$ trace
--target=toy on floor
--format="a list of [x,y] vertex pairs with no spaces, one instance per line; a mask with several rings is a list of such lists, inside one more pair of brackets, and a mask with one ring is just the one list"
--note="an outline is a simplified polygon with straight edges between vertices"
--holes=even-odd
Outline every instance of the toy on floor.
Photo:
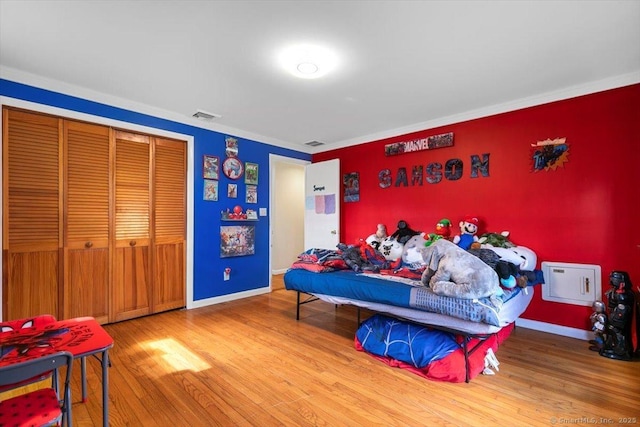
[[466,250],[469,249],[474,242],[478,242],[478,237],[476,234],[478,230],[479,222],[479,218],[472,216],[466,216],[459,224],[460,230],[460,234],[456,235],[453,239],[453,243]]
[[592,330],[595,334],[594,339],[589,341],[590,345],[589,349],[593,351],[600,351],[604,347],[606,326],[607,322],[606,307],[603,301],[595,301],[592,306],[594,312],[591,314],[590,319],[592,323]]
[[635,352],[633,346],[632,326],[633,320],[633,312],[635,305],[635,297],[632,285],[628,273],[623,271],[612,271],[609,276],[611,288],[605,294],[608,301],[609,314],[605,332],[605,339],[603,348],[599,350],[600,355],[613,359],[624,360],[631,360]]

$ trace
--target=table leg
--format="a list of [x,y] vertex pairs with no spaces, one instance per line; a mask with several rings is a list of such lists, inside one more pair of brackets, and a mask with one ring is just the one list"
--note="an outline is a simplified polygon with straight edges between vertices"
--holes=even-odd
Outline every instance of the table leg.
[[87,390],[86,369],[86,357],[81,357],[81,380],[82,398],[82,402],[86,404],[87,398]]
[[108,350],[105,350],[103,353],[101,362],[102,368],[103,408],[103,426],[108,427],[109,423],[108,407],[109,403],[109,393],[108,395],[109,387],[109,376],[108,371],[109,361]]
[[[73,422],[72,411],[72,405],[71,386],[67,387],[64,388],[66,388],[65,393],[65,403],[67,406],[67,414],[66,423],[67,427],[72,427]],[[63,414],[63,421],[64,419],[65,418]]]

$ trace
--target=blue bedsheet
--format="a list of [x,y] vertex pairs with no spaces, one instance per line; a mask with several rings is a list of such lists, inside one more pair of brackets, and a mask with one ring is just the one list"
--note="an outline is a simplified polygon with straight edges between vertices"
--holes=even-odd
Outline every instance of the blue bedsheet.
[[[466,320],[500,326],[498,313],[500,308],[495,306],[489,298],[473,299],[460,299],[437,295],[417,281],[415,286],[392,280],[386,280],[367,274],[359,274],[349,270],[343,270],[327,273],[316,273],[301,269],[289,269],[284,276],[285,289],[315,294],[321,294],[420,310],[442,314]],[[505,301],[519,292],[520,288],[515,287],[513,291],[505,291]]]

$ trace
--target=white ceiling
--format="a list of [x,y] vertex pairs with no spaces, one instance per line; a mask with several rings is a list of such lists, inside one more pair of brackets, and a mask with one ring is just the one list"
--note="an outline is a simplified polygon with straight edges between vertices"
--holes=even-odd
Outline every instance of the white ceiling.
[[[204,1],[14,1],[0,0],[0,77],[27,83],[268,143],[312,153],[363,142],[640,81],[640,1]],[[297,79],[285,73],[277,63],[278,51],[294,43],[314,43],[334,49],[340,63],[332,74],[316,80]],[[224,116],[211,124],[190,117],[198,108]],[[304,144],[315,139],[326,144],[314,149]]]

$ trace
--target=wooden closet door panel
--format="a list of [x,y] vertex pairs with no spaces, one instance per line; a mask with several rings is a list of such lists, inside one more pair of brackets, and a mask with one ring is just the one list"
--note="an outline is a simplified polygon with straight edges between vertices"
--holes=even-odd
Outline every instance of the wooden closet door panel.
[[4,319],[15,319],[31,317],[41,314],[51,314],[58,317],[59,288],[58,283],[59,261],[58,250],[54,251],[10,252],[4,262],[8,282],[7,291],[3,294],[7,304],[4,308]]
[[65,120],[64,129],[64,149],[66,154],[65,183],[65,195],[64,284],[64,307],[65,317],[92,316],[102,323],[107,322],[109,313],[110,255],[109,247],[110,235],[110,128],[103,126]]
[[62,122],[58,118],[3,107],[3,266],[3,314],[5,318],[21,318],[47,313],[59,316],[59,298],[61,230],[62,225],[60,220],[62,205],[61,190],[61,150],[59,142],[62,134]]
[[112,317],[116,320],[122,320],[150,313],[152,289],[149,270],[151,265],[149,248],[150,242],[150,137],[121,131],[116,131],[115,138],[115,242],[113,308]]
[[66,251],[65,260],[65,266],[68,272],[67,285],[68,299],[71,303],[65,305],[65,318],[90,316],[95,317],[99,323],[108,323],[108,288],[109,266],[109,248],[92,248],[90,249],[70,249]]
[[153,312],[159,312],[185,306],[186,258],[186,142],[159,138],[155,138],[154,153],[154,201],[155,213],[153,222],[154,226],[154,289]]
[[154,281],[155,285],[154,290],[154,312],[160,312],[185,306],[185,248],[184,241],[178,241],[171,243],[159,244],[155,245],[155,258]]
[[148,271],[149,261],[149,246],[135,246],[133,247],[119,247],[115,249],[114,264],[114,275],[117,281],[114,290],[113,300],[114,304],[114,320],[119,321],[150,314],[150,291]]

